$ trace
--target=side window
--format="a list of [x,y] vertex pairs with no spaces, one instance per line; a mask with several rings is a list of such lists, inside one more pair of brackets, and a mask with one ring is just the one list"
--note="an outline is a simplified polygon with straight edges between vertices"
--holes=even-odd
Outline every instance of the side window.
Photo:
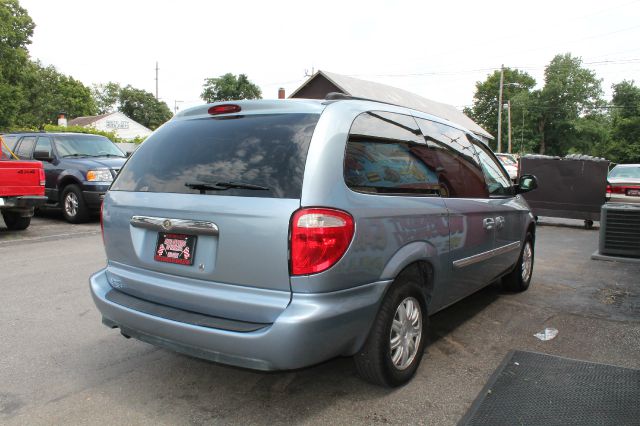
[[45,152],[47,152],[49,157],[53,157],[52,147],[52,143],[50,138],[48,137],[39,137],[37,141],[36,146],[34,152],[40,151]]
[[27,136],[22,138],[19,144],[15,153],[19,158],[24,159],[30,159],[35,145],[36,140],[35,136]]
[[477,152],[467,138],[465,133],[452,127],[417,117],[417,121],[434,158],[433,163],[438,174],[438,179],[442,187],[446,189],[448,196],[458,198],[488,198],[488,193],[483,172]]
[[430,161],[428,150],[413,117],[399,114],[373,111],[361,114],[353,121],[346,150],[344,166],[344,176],[347,186],[356,191],[387,194],[401,194],[440,195],[441,189],[435,167]]
[[498,162],[487,150],[479,144],[474,144],[479,155],[482,168],[485,178],[489,194],[493,196],[510,196],[514,195],[510,180],[505,174]]

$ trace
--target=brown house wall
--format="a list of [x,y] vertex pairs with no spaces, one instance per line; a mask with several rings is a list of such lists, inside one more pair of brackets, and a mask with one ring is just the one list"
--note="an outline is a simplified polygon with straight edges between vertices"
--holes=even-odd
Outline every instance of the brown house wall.
[[324,99],[328,93],[335,92],[342,92],[339,88],[330,82],[326,78],[320,77],[316,77],[311,81],[306,84],[301,90],[290,98],[318,99]]

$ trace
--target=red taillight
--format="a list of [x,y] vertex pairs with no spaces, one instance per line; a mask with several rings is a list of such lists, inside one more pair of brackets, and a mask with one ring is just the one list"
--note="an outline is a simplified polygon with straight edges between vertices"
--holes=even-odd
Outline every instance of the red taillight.
[[607,188],[607,194],[626,194],[627,190],[640,190],[640,186],[616,186],[608,185]]
[[40,186],[45,186],[46,182],[44,169],[43,171],[42,167],[40,170],[39,168],[39,176]]
[[215,115],[231,113],[236,113],[241,111],[241,107],[239,105],[231,104],[224,104],[222,105],[217,105],[213,106],[208,109],[208,113],[211,115]]
[[345,253],[354,235],[354,222],[352,216],[343,211],[323,208],[305,208],[294,213],[291,222],[291,275],[303,275],[321,272],[333,266]]

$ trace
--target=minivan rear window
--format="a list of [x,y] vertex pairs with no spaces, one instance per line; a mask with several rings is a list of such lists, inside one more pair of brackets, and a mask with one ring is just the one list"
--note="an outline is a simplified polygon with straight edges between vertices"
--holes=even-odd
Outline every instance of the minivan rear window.
[[[110,190],[117,191],[156,192],[282,198],[300,198],[304,167],[311,137],[320,114],[289,113],[197,118],[168,122],[148,138],[123,167]],[[267,189],[255,189],[252,185]]]

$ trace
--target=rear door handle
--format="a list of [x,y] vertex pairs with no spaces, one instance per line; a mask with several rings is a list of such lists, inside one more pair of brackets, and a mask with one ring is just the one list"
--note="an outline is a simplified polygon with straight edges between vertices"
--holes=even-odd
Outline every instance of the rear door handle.
[[483,220],[483,228],[489,230],[493,229],[495,222],[493,218],[486,218],[484,219]]

